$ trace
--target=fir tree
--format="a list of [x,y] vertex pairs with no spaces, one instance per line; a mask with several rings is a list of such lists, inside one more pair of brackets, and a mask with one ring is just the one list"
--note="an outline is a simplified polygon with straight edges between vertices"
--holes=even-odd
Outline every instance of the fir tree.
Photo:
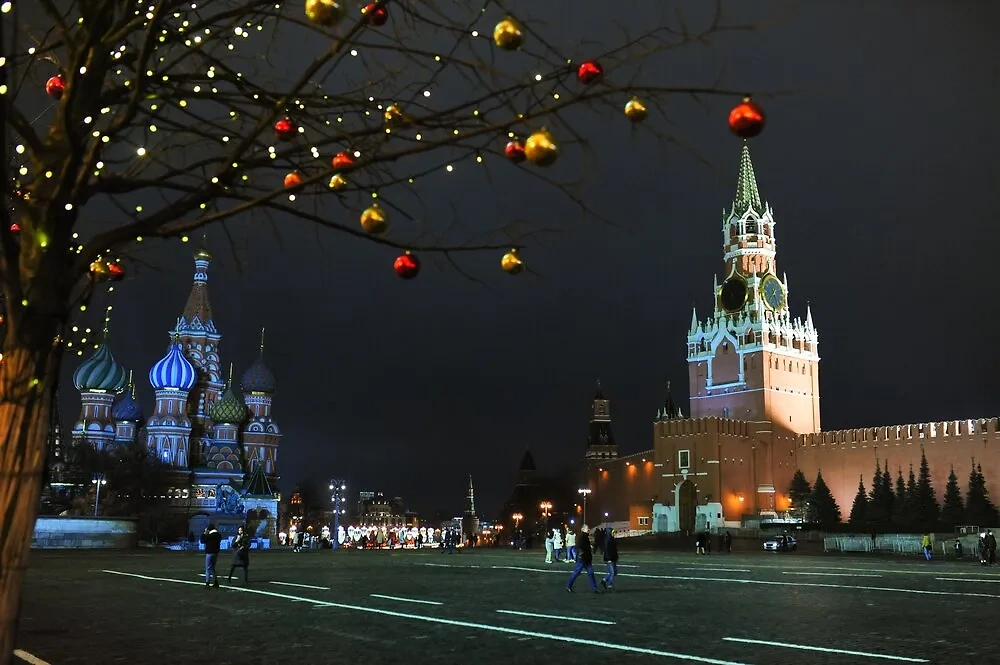
[[926,454],[922,451],[919,473],[912,501],[912,509],[914,525],[919,531],[926,533],[936,529],[940,514],[940,510],[932,484]]
[[850,514],[849,521],[850,526],[856,530],[860,530],[865,529],[868,525],[868,498],[863,481],[863,475],[859,479],[858,491],[855,497]]
[[818,472],[813,488],[810,500],[810,509],[812,520],[822,528],[829,528],[839,525],[841,521],[841,512],[831,491],[822,477],[822,473]]
[[889,475],[888,470],[883,474],[880,461],[876,459],[876,470],[873,480],[868,509],[868,518],[874,528],[885,528],[891,517],[891,503],[892,499],[891,488],[891,483],[887,484],[885,480]]
[[944,496],[943,507],[941,513],[941,519],[942,527],[948,531],[952,531],[957,527],[964,524],[965,514],[965,509],[956,474],[952,468],[949,475]]
[[806,512],[806,505],[810,498],[812,489],[808,481],[801,470],[797,470],[790,484],[789,491],[789,497],[792,511],[804,520],[807,518]]
[[887,525],[892,522],[892,516],[895,511],[895,499],[893,489],[893,484],[889,469],[888,459],[886,462],[882,478],[882,494],[884,505],[884,509],[885,521]]
[[900,467],[895,485],[892,522],[897,529],[904,530],[908,529],[912,521],[912,512],[910,509],[910,503],[907,491],[907,487]]
[[984,477],[980,465],[975,465],[971,471],[967,490],[965,511],[966,521],[975,526],[982,527],[994,525],[1000,522],[1000,517],[996,508],[989,499]]

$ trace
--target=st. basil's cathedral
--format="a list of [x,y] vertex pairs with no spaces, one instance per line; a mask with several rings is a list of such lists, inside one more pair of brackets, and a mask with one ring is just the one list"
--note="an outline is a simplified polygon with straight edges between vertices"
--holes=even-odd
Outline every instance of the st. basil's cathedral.
[[276,379],[264,362],[263,330],[259,356],[242,375],[238,391],[232,380],[232,365],[225,379],[220,359],[220,334],[214,321],[207,284],[211,255],[203,249],[194,254],[194,281],[184,309],[170,333],[167,352],[147,373],[156,398],[151,417],[145,420],[131,375],[114,359],[106,340],[73,373],[73,383],[81,395],[81,412],[71,431],[74,444],[88,444],[101,451],[142,444],[175,472],[176,481],[168,492],[171,509],[190,515],[190,531],[197,534],[210,520],[231,530],[244,521],[257,524],[256,537],[275,539],[279,497],[274,490],[279,477],[277,464],[281,432],[271,414]]

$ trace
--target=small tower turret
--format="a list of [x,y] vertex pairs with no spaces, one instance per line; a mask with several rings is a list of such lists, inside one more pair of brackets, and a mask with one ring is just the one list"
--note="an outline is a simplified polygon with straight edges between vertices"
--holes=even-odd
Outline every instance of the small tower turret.
[[191,463],[190,447],[191,422],[187,409],[189,392],[195,384],[197,376],[195,368],[185,355],[178,337],[165,356],[153,366],[149,373],[149,379],[155,393],[155,409],[146,426],[148,449],[163,462],[177,468],[186,469]]
[[229,377],[221,397],[209,407],[209,416],[215,424],[214,435],[205,456],[205,463],[208,467],[221,471],[242,471],[243,466],[240,453],[240,430],[248,417],[248,409],[241,395],[232,388],[232,363],[229,370]]
[[116,432],[114,442],[114,446],[131,446],[136,443],[139,429],[143,424],[143,410],[135,398],[135,387],[131,369],[128,375],[128,382],[121,398],[112,410],[112,416],[116,424]]
[[246,457],[247,468],[252,469],[255,463],[263,464],[270,483],[274,486],[278,480],[277,460],[281,434],[279,429],[271,414],[273,394],[275,390],[275,377],[265,364],[263,359],[264,347],[264,330],[262,327],[258,358],[251,365],[242,376],[241,385],[245,402],[250,412],[249,417],[243,431],[243,444]]
[[125,370],[115,360],[108,346],[110,306],[106,315],[102,341],[93,355],[81,364],[73,374],[74,385],[81,394],[81,413],[73,428],[72,437],[74,443],[84,442],[100,450],[109,449],[113,444],[116,432],[112,409],[115,396],[122,391],[126,384]]
[[592,411],[590,420],[587,446],[586,459],[590,460],[613,459],[618,457],[618,447],[614,439],[611,428],[610,402],[604,394],[599,380],[592,404]]

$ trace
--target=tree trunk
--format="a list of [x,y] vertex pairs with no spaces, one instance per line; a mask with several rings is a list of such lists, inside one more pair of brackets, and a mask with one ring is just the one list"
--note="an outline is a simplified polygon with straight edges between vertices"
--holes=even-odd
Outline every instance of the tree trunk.
[[10,348],[9,341],[0,365],[0,665],[10,665],[13,658],[20,604],[21,592],[43,480],[50,410],[52,406],[54,384],[58,379],[59,348],[55,345],[33,351],[26,348]]

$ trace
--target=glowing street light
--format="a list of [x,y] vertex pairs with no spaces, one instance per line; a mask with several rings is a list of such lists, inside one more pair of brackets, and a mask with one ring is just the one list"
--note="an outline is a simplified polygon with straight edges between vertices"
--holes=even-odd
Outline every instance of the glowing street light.
[[588,495],[593,491],[589,488],[582,488],[577,490],[583,497],[582,523],[587,525],[586,516],[586,511],[587,501]]
[[540,508],[544,517],[550,517],[553,506],[552,502],[546,501],[540,502]]
[[520,523],[523,519],[523,514],[519,513],[513,513],[511,517],[515,524],[515,528],[519,528]]
[[100,495],[101,487],[107,484],[106,475],[105,473],[94,473],[91,483],[95,485],[96,489],[94,516],[97,517],[98,515]]

